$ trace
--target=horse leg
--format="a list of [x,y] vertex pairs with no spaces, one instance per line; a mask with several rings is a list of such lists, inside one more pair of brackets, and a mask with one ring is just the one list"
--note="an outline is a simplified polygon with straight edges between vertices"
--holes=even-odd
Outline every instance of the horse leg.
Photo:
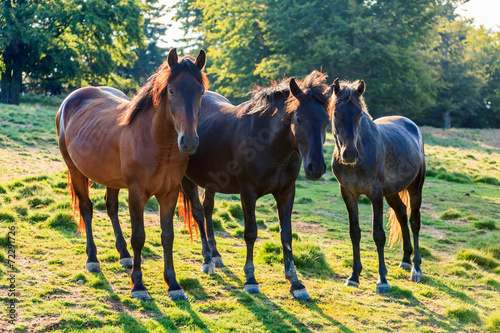
[[215,266],[212,259],[211,251],[208,244],[205,227],[205,219],[202,205],[200,201],[197,187],[195,184],[185,177],[184,176],[181,183],[183,192],[190,202],[193,217],[197,223],[199,228],[202,245],[202,255],[204,259],[201,271],[208,274],[215,274]]
[[71,181],[74,191],[78,198],[79,202],[79,210],[85,224],[86,238],[87,243],[86,246],[86,251],[88,258],[85,268],[90,272],[97,273],[101,271],[99,262],[97,258],[97,249],[93,239],[92,228],[93,205],[89,197],[88,180],[77,168],[69,168]]
[[131,290],[132,297],[145,301],[150,300],[151,298],[148,293],[146,288],[143,284],[141,266],[141,254],[145,241],[144,218],[144,207],[148,199],[142,190],[143,189],[133,186],[129,188],[129,209],[132,229],[131,238],[131,243],[134,255],[133,258],[133,268],[131,273],[132,291]]
[[376,285],[376,292],[380,293],[389,291],[390,286],[386,278],[387,273],[387,269],[385,264],[384,253],[384,249],[386,238],[383,226],[383,200],[382,189],[379,190],[375,190],[369,197],[371,201],[372,205],[373,225],[373,238],[376,245],[378,254],[379,262],[379,279]]
[[254,269],[253,256],[254,246],[257,236],[257,226],[255,216],[255,206],[257,197],[252,191],[241,193],[241,200],[244,213],[245,228],[244,233],[244,238],[246,243],[247,251],[246,264],[245,262],[244,271],[246,276],[245,289],[248,293],[255,294],[260,293],[259,285],[254,276]]
[[122,266],[130,270],[133,266],[133,262],[130,254],[127,249],[127,245],[122,232],[118,216],[118,199],[119,189],[116,189],[107,187],[105,196],[106,208],[109,217],[112,223],[113,228],[115,236],[115,244],[116,248],[120,254],[120,259],[119,261]]
[[295,185],[273,194],[277,203],[278,212],[281,229],[280,234],[282,244],[285,269],[285,277],[290,281],[291,285],[290,292],[295,298],[309,301],[310,297],[304,285],[299,280],[294,266],[292,250],[292,236],[291,217],[295,193]]
[[205,189],[204,193],[203,204],[204,212],[206,223],[206,229],[208,240],[208,244],[210,248],[211,252],[212,260],[217,267],[223,267],[224,265],[223,261],[219,252],[217,249],[216,242],[213,229],[213,224],[212,217],[214,206],[214,202],[215,192],[211,192]]
[[412,270],[411,269],[411,255],[413,251],[411,243],[408,225],[407,213],[406,207],[402,201],[398,193],[393,195],[389,195],[385,197],[388,204],[393,209],[399,223],[401,227],[403,242],[403,249],[404,253],[401,264],[398,266],[408,271]]
[[173,218],[178,196],[179,187],[177,187],[165,195],[156,195],[156,197],[160,207],[161,238],[164,255],[164,279],[168,286],[168,294],[173,301],[187,299],[187,297],[178,282],[177,283],[173,262],[173,245],[174,237]]
[[421,257],[419,253],[419,233],[421,225],[421,217],[420,210],[422,199],[422,190],[425,177],[425,168],[423,168],[419,175],[412,185],[408,189],[410,200],[411,213],[410,218],[410,223],[414,240],[414,247],[415,249],[413,262],[414,266],[411,273],[411,280],[415,282],[419,282],[422,280],[423,274],[420,267],[421,263]]
[[361,230],[359,226],[358,209],[358,200],[359,196],[355,195],[346,189],[342,185],[340,188],[342,197],[348,211],[349,225],[349,232],[352,244],[353,250],[353,270],[351,275],[346,282],[345,286],[352,286],[359,287],[359,277],[362,270],[362,266],[360,258],[360,248]]

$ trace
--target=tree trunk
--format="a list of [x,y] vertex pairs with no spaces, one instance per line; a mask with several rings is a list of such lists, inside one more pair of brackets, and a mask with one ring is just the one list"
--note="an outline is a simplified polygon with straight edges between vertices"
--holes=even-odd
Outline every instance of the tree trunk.
[[443,128],[447,129],[451,128],[451,118],[450,111],[446,111],[443,116]]
[[11,66],[7,66],[6,71],[2,75],[0,83],[0,102],[2,103],[19,105],[20,101],[20,95],[22,87],[22,71],[15,69],[13,70]]
[[20,96],[22,88],[22,71],[18,69],[15,69],[12,74],[11,84],[10,91],[10,104],[20,105]]
[[11,74],[12,70],[10,66],[5,66],[7,67],[5,72],[3,73],[2,74],[0,84],[0,90],[1,88],[0,95],[0,102],[8,104],[9,103],[11,86]]

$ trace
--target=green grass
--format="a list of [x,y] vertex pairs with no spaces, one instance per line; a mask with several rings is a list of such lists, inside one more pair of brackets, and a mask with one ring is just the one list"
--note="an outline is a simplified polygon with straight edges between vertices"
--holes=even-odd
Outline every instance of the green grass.
[[[500,332],[500,230],[497,222],[500,218],[500,188],[494,179],[500,179],[500,150],[490,146],[492,131],[460,130],[444,131],[424,128],[429,175],[424,186],[420,248],[424,278],[420,284],[412,283],[408,272],[398,268],[402,255],[401,245],[384,248],[391,290],[383,295],[375,293],[378,265],[377,255],[371,232],[371,205],[367,197],[360,198],[361,258],[363,265],[359,289],[343,285],[351,272],[352,252],[345,206],[340,196],[338,184],[330,172],[316,182],[309,181],[302,175],[297,183],[294,210],[292,217],[294,262],[300,279],[313,299],[307,302],[294,300],[289,293],[289,284],[284,275],[282,248],[275,201],[269,194],[257,202],[256,218],[259,229],[254,251],[255,272],[262,294],[250,295],[244,292],[245,248],[243,214],[238,196],[217,194],[213,219],[218,247],[226,267],[216,269],[216,275],[205,275],[200,272],[202,262],[200,241],[182,232],[183,224],[175,220],[174,261],[177,278],[188,297],[187,301],[173,302],[167,295],[163,275],[163,260],[157,202],[154,198],[148,202],[145,214],[146,242],[143,251],[143,277],[153,301],[143,302],[130,298],[130,273],[119,265],[113,230],[105,210],[104,187],[96,185],[89,189],[94,205],[93,232],[103,273],[93,274],[86,271],[85,237],[75,235],[76,224],[70,217],[65,166],[58,155],[53,122],[56,108],[32,104],[19,107],[0,105],[0,152],[4,158],[0,168],[0,294],[0,327],[10,327],[4,322],[7,312],[7,279],[8,227],[15,227],[18,256],[16,261],[19,317],[15,326],[19,332],[45,331],[66,332],[160,332],[168,331],[245,332],[466,332]],[[130,253],[130,223],[127,204],[127,194],[124,189],[120,194],[119,216]],[[328,135],[325,150],[328,165],[333,148],[332,136]]]

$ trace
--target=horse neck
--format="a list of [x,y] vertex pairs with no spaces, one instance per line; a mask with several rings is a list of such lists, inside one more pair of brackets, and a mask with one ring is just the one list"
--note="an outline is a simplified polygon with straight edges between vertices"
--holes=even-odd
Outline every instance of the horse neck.
[[172,140],[177,140],[177,133],[175,128],[174,121],[172,116],[167,101],[166,103],[162,101],[159,106],[155,107],[151,120],[151,126],[153,138],[159,148],[164,148],[171,145]]
[[364,115],[360,123],[360,127],[358,137],[358,141],[356,145],[360,155],[363,154],[363,151],[367,144],[371,146],[377,144],[378,138],[378,130],[377,126],[372,119],[368,116]]
[[152,144],[161,151],[167,150],[173,141],[177,139],[177,135],[169,109],[166,103],[162,101],[159,106],[152,106],[140,113],[131,125],[130,129],[136,133],[137,141],[141,141],[142,144],[152,147]]
[[271,118],[269,124],[270,133],[272,133],[272,136],[269,141],[270,141],[267,145],[269,149],[273,151],[274,155],[280,160],[287,160],[293,152],[298,150],[298,145],[297,140],[291,130],[291,124],[293,113],[287,112],[287,104],[283,103],[280,107],[278,107],[275,114]]

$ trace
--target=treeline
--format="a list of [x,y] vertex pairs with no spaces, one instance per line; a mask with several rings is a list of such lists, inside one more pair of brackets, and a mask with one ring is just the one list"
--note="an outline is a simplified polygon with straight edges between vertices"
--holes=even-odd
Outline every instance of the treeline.
[[254,84],[267,84],[272,80],[279,80],[284,75],[302,77],[314,69],[321,69],[329,74],[332,81],[336,76],[346,80],[363,79],[367,82],[366,98],[371,112],[375,117],[398,114],[414,118],[419,124],[443,127],[500,127],[500,33],[473,27],[471,22],[457,15],[456,7],[465,1],[449,0],[310,0],[306,1],[288,0],[180,0],[177,5],[177,16],[186,29],[198,32],[197,37],[191,39],[191,45],[208,48],[208,71],[213,89],[235,101],[243,100]]
[[0,5],[0,102],[14,104],[19,104],[21,91],[41,94],[56,95],[66,93],[82,86],[91,85],[110,85],[122,90],[128,94],[134,93],[165,59],[167,50],[158,46],[158,39],[165,34],[166,28],[152,21],[156,17],[163,15],[165,8],[156,0],[1,0]]
[[[457,15],[456,7],[467,0],[227,0],[223,1],[201,0],[178,0],[174,10],[185,31],[194,31],[194,36],[178,42],[186,52],[203,48],[208,51],[207,71],[210,77],[211,89],[221,93],[236,103],[248,98],[247,94],[256,84],[266,85],[285,76],[303,77],[316,68],[328,73],[332,82],[335,77],[348,80],[363,79],[367,82],[366,99],[373,117],[396,114],[408,116],[420,124],[442,127],[500,127],[500,33],[474,27],[471,22]],[[63,94],[85,85],[111,85],[132,95],[166,58],[167,49],[158,46],[158,39],[169,31],[151,20],[169,11],[156,0],[2,0],[0,4],[0,102],[18,104],[21,91],[52,95]]]

